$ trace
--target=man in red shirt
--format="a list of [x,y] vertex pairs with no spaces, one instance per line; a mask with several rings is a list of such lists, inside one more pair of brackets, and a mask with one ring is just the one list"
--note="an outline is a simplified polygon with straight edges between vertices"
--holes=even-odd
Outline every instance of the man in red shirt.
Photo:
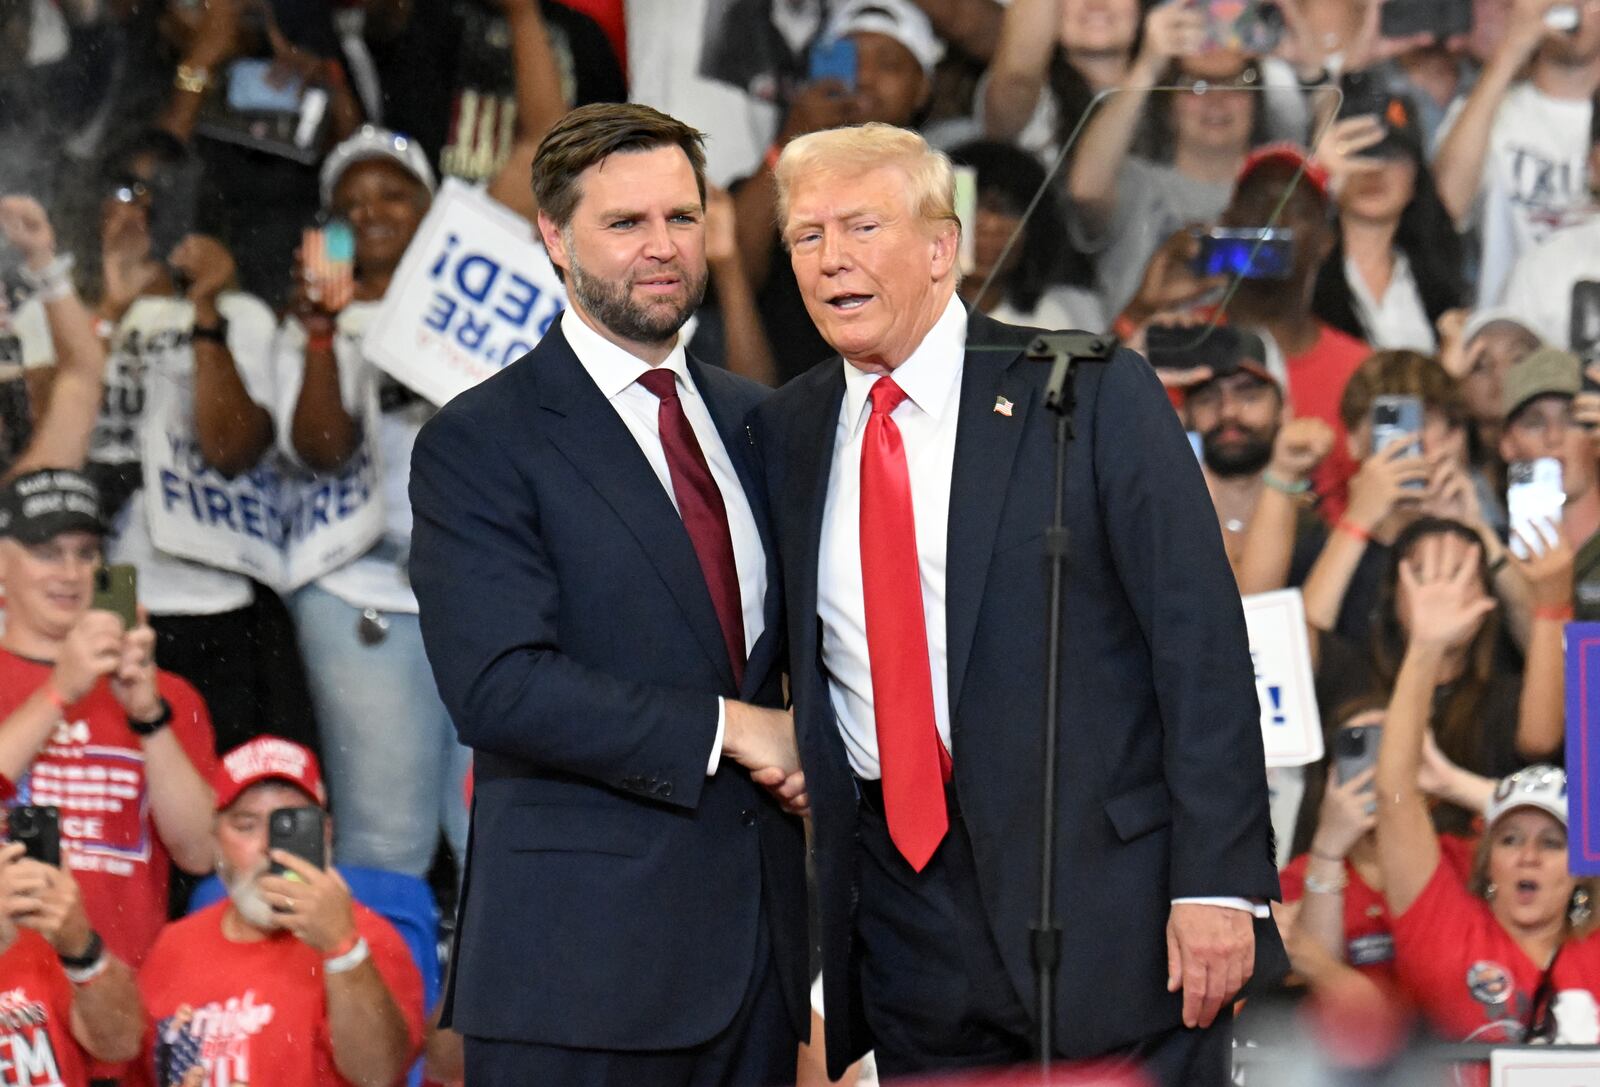
[[20,476],[0,490],[0,584],[5,600],[5,629],[0,638],[0,804],[29,803],[59,807],[65,864],[81,887],[87,914],[116,956],[137,967],[167,916],[168,857],[186,872],[203,873],[212,867],[210,774],[215,763],[211,725],[203,700],[186,682],[155,667],[155,636],[141,611],[135,627],[126,630],[117,614],[92,609],[97,574],[103,561],[98,491],[87,478],[70,470],[45,470]]
[[114,1062],[128,1060],[136,1053],[144,1019],[130,969],[106,949],[85,915],[79,890],[70,873],[25,856],[22,843],[13,843],[0,847],[0,979],[0,1083],[22,1087],[85,1087],[91,1060]]
[[[324,807],[324,790],[315,756],[298,744],[264,735],[224,756],[216,777],[215,848],[227,898],[164,929],[139,974],[140,992],[153,1023],[139,1069],[159,1087],[225,1087],[237,1083],[316,1087],[337,1083],[384,1084],[398,1082],[421,1047],[423,1035],[422,982],[402,938],[383,918],[354,902],[340,874],[268,846],[270,817],[281,809]],[[285,876],[269,875],[272,861],[289,870]],[[324,822],[324,849],[331,840],[331,824]]]

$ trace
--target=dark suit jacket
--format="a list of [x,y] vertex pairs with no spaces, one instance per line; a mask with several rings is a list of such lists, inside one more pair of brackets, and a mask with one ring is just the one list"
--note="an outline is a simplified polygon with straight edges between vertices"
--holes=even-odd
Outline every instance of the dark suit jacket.
[[632,1050],[678,1048],[707,1040],[731,1022],[754,971],[758,924],[766,922],[797,1030],[808,1025],[803,829],[729,760],[707,777],[720,696],[771,706],[782,704],[779,585],[751,439],[742,421],[766,390],[691,359],[690,368],[749,496],[770,555],[766,627],[737,690],[716,614],[683,522],[632,435],[580,364],[557,326],[531,353],[445,406],[423,429],[415,446],[410,489],[415,515],[411,570],[427,652],[444,702],[476,760],[473,820],[445,1020],[467,1035],[577,1047]]
[[[1277,897],[1255,684],[1240,601],[1196,459],[1152,370],[1133,353],[1120,350],[1110,363],[1080,366],[1066,494],[1072,556],[1067,581],[1058,796],[1057,913],[1064,937],[1056,1037],[1069,1058],[1102,1053],[1180,1024],[1181,996],[1167,994],[1165,927],[1171,898],[1197,896]],[[1049,368],[1020,355],[1034,333],[972,315],[962,380],[949,519],[946,594],[954,781],[973,844],[981,899],[1009,975],[1024,1006],[1036,1009],[1027,934],[1037,911],[1041,745],[1047,636],[1044,531],[1052,510],[1053,418],[1041,401]],[[852,939],[857,797],[821,667],[816,567],[822,516],[844,383],[838,358],[791,382],[763,403],[752,419],[766,467],[786,591],[793,700],[813,813],[829,1063],[835,1075],[870,1045],[854,980]],[[1258,970],[1283,972],[1282,949],[1271,921],[1256,924]],[[1001,394],[1015,405],[1010,418],[993,411]]]

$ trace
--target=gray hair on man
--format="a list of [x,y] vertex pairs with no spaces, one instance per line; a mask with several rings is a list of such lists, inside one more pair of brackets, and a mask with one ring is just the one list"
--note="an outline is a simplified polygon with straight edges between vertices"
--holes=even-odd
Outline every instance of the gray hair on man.
[[946,155],[930,147],[923,137],[914,131],[878,122],[830,129],[801,136],[786,144],[774,169],[777,192],[777,218],[781,235],[788,218],[790,194],[798,178],[817,175],[854,176],[882,167],[897,167],[906,174],[910,207],[929,223],[948,221],[960,225],[955,208],[955,177],[953,165]]

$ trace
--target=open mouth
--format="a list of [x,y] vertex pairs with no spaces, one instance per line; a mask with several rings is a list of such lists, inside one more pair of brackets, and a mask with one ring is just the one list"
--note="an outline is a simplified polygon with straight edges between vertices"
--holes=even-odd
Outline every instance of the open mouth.
[[1515,892],[1518,899],[1524,902],[1530,901],[1538,894],[1539,886],[1537,881],[1525,879],[1515,882]]
[[851,312],[859,309],[872,300],[873,296],[865,294],[844,293],[830,298],[827,303],[829,307],[838,312]]

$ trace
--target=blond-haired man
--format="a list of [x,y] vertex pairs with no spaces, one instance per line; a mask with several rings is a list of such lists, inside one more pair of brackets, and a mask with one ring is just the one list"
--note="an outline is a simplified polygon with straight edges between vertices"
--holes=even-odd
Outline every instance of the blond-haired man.
[[[1046,630],[1044,531],[1052,509],[1052,420],[1039,395],[1049,370],[1022,355],[1035,334],[968,313],[956,298],[958,234],[950,164],[913,133],[880,124],[818,133],[790,142],[778,164],[780,226],[809,314],[840,355],[787,385],[755,411],[783,570],[798,737],[815,824],[829,1067],[834,1076],[871,1045],[886,1076],[1026,1061],[1037,1032],[1027,933],[1036,910]],[[1055,894],[1065,933],[1054,1024],[1058,1051],[1069,1058],[1127,1054],[1163,1083],[1224,1083],[1227,1075],[1226,1004],[1255,967],[1269,974],[1282,957],[1269,921],[1251,922],[1277,894],[1253,679],[1241,610],[1200,471],[1151,370],[1135,354],[1081,370],[1065,499],[1073,546],[1067,579]]]

